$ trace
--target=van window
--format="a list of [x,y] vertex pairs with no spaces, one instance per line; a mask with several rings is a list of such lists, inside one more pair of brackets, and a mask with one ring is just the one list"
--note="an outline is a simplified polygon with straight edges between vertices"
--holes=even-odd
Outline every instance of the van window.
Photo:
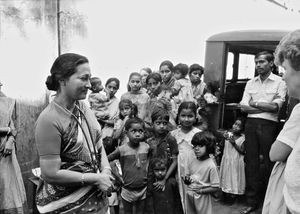
[[239,62],[238,75],[238,79],[249,79],[253,78],[255,74],[255,70],[254,55],[246,54],[239,54]]
[[232,52],[228,52],[227,62],[226,73],[226,80],[231,80],[233,77],[233,68],[234,60],[234,56]]
[[236,55],[238,58],[238,69],[239,70],[235,71],[236,78],[233,78],[234,72],[234,58],[235,56],[232,52],[228,52],[227,62],[226,73],[226,80],[231,80],[235,79],[236,80],[246,79],[250,79],[254,77],[255,73],[255,68],[254,57],[256,56],[249,54],[241,54],[243,53],[236,54]]

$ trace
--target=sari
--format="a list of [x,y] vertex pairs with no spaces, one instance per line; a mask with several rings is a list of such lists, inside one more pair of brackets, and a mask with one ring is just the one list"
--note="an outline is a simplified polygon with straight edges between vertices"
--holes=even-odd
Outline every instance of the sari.
[[[0,135],[0,190],[0,214],[12,214],[16,213],[20,214],[29,212],[27,210],[26,194],[22,177],[21,171],[17,160],[15,147],[13,147],[11,155],[4,157],[2,154],[4,150],[5,145],[9,138],[15,136]],[[5,97],[0,97],[0,127],[9,127],[12,129],[15,129],[12,117],[15,107],[15,100]]]
[[[60,151],[61,165],[61,169],[69,170],[84,173],[92,172],[93,173],[100,172],[105,168],[110,169],[104,150],[102,150],[102,145],[100,131],[101,129],[93,113],[80,101],[72,113],[52,101],[44,111],[42,117],[47,117],[52,116],[52,120],[59,120],[61,122],[67,119],[66,126],[60,131],[61,135],[61,146]],[[40,213],[66,213],[64,214],[75,213],[79,214],[88,213],[94,213],[103,214],[107,212],[108,208],[108,201],[106,195],[104,194],[94,186],[90,185],[66,186],[48,183],[40,177],[36,195],[36,205]],[[38,120],[36,126],[36,141],[39,142],[39,126],[43,126],[43,122]],[[48,145],[38,144],[38,149]],[[53,111],[46,111],[50,109]]]

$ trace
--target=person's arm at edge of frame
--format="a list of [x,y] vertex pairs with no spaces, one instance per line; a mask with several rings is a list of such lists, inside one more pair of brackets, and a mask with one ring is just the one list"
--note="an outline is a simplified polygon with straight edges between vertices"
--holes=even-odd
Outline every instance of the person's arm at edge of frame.
[[288,157],[292,150],[292,148],[286,144],[278,140],[276,140],[272,145],[271,150],[270,148],[269,156],[271,161],[282,161],[282,162],[286,161]]

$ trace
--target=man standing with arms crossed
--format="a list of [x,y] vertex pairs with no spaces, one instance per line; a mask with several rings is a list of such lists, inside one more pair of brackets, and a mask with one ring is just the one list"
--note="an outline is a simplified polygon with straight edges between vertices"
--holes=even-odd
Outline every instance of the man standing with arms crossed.
[[[258,75],[247,82],[242,100],[240,103],[242,111],[248,113],[248,116],[245,127],[245,135],[246,139],[245,144],[246,156],[245,154],[246,168],[246,195],[248,206],[240,212],[244,214],[250,213],[258,208],[259,203],[263,198],[260,197],[261,190],[265,191],[272,168],[273,165],[270,160],[269,156],[269,152],[272,144],[276,139],[278,132],[278,113],[285,99],[287,89],[283,80],[278,76],[272,73],[272,69],[274,65],[274,56],[270,53],[265,51],[258,53],[255,57],[255,68]],[[263,163],[265,168],[264,175],[260,175],[260,154],[263,158]]]

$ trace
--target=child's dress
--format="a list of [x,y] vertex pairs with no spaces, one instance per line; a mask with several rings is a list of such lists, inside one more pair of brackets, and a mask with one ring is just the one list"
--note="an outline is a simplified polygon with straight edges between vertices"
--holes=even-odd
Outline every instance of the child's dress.
[[193,128],[190,132],[186,133],[182,132],[181,128],[172,131],[171,134],[176,139],[178,146],[179,153],[178,156],[177,176],[177,180],[179,188],[179,191],[183,208],[185,211],[185,206],[186,190],[187,186],[186,186],[181,178],[188,174],[187,170],[189,165],[190,160],[196,158],[192,146],[191,142],[192,138],[196,133],[201,131],[200,129],[193,127]]
[[142,119],[145,119],[147,116],[147,104],[149,103],[150,99],[149,95],[146,93],[140,90],[138,93],[135,93],[127,92],[121,96],[121,100],[127,99],[132,101],[132,103],[136,105],[138,109],[138,117]]
[[[244,155],[240,154],[233,146],[228,140],[225,140],[224,150],[220,168],[221,185],[220,185],[223,192],[228,193],[241,195],[244,194],[245,190],[245,172]],[[242,134],[239,138],[235,140],[237,146],[241,146],[244,142],[246,137]]]
[[219,181],[220,183],[217,167],[213,159],[209,158],[205,160],[199,160],[195,157],[190,163],[188,167],[188,173],[192,181],[190,185],[189,184],[187,188],[186,205],[186,214],[213,214],[212,209],[212,195],[207,193],[205,194],[199,194],[197,193],[201,188],[206,187],[219,187]]

